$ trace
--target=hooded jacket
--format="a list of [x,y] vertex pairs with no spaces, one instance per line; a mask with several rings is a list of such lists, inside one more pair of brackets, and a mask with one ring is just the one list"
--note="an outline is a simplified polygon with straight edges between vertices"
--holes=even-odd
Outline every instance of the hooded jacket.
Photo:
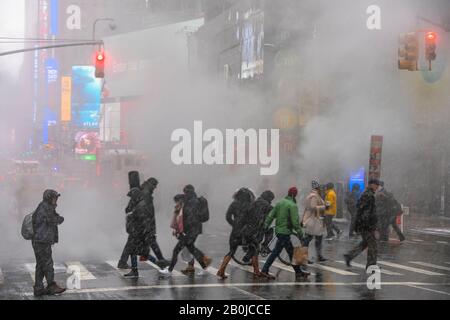
[[264,231],[264,224],[267,217],[270,212],[274,207],[270,204],[274,198],[274,194],[270,191],[264,191],[261,195],[257,200],[252,203],[247,213],[244,218],[244,225],[245,223],[244,232],[244,236],[249,236],[253,235],[257,236]]
[[241,235],[246,223],[246,216],[251,206],[252,200],[254,197],[252,193],[249,189],[245,188],[240,188],[233,196],[233,201],[230,205],[226,213],[226,219],[229,224],[232,228],[232,232],[231,235]]
[[307,197],[305,201],[305,208],[303,217],[302,222],[305,227],[306,233],[310,235],[319,236],[323,234],[325,230],[325,227],[323,221],[321,218],[325,211],[325,204],[319,193],[318,189],[313,189]]
[[58,243],[59,239],[58,230],[58,225],[62,224],[65,219],[56,213],[56,205],[52,204],[53,200],[58,198],[59,196],[58,192],[51,190],[46,190],[43,195],[43,200],[38,206],[32,217],[33,231],[34,229],[33,242],[48,244],[52,245]]
[[202,233],[202,224],[199,219],[198,214],[200,204],[195,191],[187,191],[184,196],[183,215],[183,224],[184,234],[191,237],[195,237]]

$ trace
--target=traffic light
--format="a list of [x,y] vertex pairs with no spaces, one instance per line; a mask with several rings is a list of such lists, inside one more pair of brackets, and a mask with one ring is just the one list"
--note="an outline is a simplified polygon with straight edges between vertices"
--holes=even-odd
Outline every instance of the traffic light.
[[398,64],[398,69],[402,70],[417,71],[418,69],[418,62],[419,54],[418,39],[417,35],[414,31],[410,33],[402,34],[399,37],[399,44],[400,46],[398,50],[398,57],[399,55]]
[[425,52],[426,60],[431,61],[436,59],[436,43],[437,37],[436,33],[432,32],[427,32],[425,38]]
[[104,72],[105,62],[105,55],[103,51],[99,51],[96,53],[95,60],[95,77],[98,78],[104,78],[105,74]]

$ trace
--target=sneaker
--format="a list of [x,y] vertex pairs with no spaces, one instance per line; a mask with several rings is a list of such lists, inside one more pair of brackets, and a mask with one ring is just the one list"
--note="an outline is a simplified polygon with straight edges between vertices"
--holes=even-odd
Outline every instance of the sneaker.
[[344,231],[340,230],[337,232],[337,236],[335,236],[339,239],[343,232]]
[[125,278],[137,278],[139,277],[138,270],[136,269],[132,269],[130,272],[124,275]]
[[119,262],[117,268],[120,269],[131,269],[131,268],[127,263]]
[[351,257],[349,255],[345,254],[344,255],[344,259],[347,267],[351,267]]
[[170,277],[172,274],[171,270],[170,272],[168,267],[166,267],[166,268],[158,270],[159,273],[164,276]]
[[49,296],[50,295],[57,295],[61,294],[67,290],[64,288],[59,287],[54,281],[52,284],[48,286],[46,290],[47,290]]
[[310,264],[314,264],[314,262],[308,259],[307,263]]
[[318,257],[318,260],[316,261],[320,262],[324,262],[328,260],[329,259],[327,259],[322,256]]
[[323,240],[330,241],[334,239],[334,236],[328,236]]

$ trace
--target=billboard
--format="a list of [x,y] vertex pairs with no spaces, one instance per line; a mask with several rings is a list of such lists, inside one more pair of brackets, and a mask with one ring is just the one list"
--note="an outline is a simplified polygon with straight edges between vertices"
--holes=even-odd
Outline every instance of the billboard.
[[241,70],[241,79],[252,78],[263,73],[263,57],[264,35],[264,14],[262,10],[258,10],[254,11],[250,10],[244,14],[244,21],[242,25],[241,46],[242,55]]
[[88,131],[79,131],[75,136],[75,142],[76,144],[75,149],[75,153],[81,155],[96,155],[97,153],[97,149],[100,148],[100,141],[98,132]]
[[381,173],[381,158],[382,152],[383,136],[378,136],[373,135],[371,138],[370,156],[369,163],[369,179],[376,178],[376,179],[380,179]]
[[72,110],[72,122],[73,126],[80,128],[98,129],[99,125],[100,104],[102,84],[102,79],[95,78],[95,67],[91,66],[74,66],[72,69],[72,98],[71,102]]

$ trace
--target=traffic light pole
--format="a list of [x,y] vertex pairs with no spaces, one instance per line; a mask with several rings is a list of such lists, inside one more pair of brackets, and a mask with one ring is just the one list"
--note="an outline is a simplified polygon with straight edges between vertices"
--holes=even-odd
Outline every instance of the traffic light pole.
[[104,41],[91,41],[87,42],[83,42],[66,44],[64,44],[53,45],[38,47],[21,49],[12,51],[0,52],[0,56],[3,56],[16,54],[34,51],[47,49],[58,48],[72,47],[81,46],[85,46],[102,45]]

